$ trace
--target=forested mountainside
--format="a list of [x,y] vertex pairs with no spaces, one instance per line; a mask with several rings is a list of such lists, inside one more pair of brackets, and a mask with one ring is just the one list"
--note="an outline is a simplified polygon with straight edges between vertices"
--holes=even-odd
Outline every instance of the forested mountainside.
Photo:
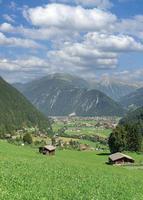
[[21,129],[21,128],[26,126],[29,127],[36,126],[41,130],[46,130],[50,132],[51,132],[51,128],[49,120],[31,104],[22,94],[9,84],[0,77],[0,132],[4,133],[5,132],[10,133],[15,130]]
[[111,152],[125,151],[142,151],[143,133],[143,107],[141,107],[137,109],[131,112],[131,111],[122,119],[120,120],[119,124],[116,128],[111,134],[109,138],[109,145]]

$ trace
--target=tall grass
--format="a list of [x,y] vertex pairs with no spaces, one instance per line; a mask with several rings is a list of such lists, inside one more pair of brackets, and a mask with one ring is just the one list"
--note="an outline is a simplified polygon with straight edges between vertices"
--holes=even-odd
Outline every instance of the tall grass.
[[[33,149],[26,147],[18,147],[4,142],[0,142],[0,199],[3,200],[143,200],[143,170],[132,170],[120,167],[115,167],[106,165],[107,157],[106,155],[96,155],[95,152],[60,151],[58,151],[54,157],[43,156],[37,153],[37,149]],[[143,160],[142,155],[133,154],[133,157],[137,160]]]

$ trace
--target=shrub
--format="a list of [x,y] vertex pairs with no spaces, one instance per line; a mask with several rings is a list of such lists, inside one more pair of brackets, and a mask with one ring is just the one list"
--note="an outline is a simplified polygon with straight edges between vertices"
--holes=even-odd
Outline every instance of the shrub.
[[32,142],[32,137],[30,133],[26,133],[23,137],[23,142],[28,144],[32,144],[33,140]]

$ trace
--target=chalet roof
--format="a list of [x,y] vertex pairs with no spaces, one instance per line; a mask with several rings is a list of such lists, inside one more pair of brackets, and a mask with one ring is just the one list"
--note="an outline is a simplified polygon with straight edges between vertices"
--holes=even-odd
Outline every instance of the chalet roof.
[[44,148],[50,151],[52,151],[56,149],[57,148],[51,145],[47,145],[45,146],[44,147]]
[[118,160],[122,158],[127,158],[131,160],[135,160],[133,158],[129,156],[119,152],[112,154],[108,157],[113,161],[114,161]]

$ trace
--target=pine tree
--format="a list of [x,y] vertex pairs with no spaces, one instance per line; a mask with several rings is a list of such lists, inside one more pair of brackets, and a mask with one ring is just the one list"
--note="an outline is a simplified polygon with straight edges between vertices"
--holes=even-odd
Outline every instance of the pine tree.
[[119,126],[115,129],[114,129],[112,133],[110,134],[108,142],[111,153],[120,152],[124,150],[125,150],[126,146],[126,132],[123,126]]

